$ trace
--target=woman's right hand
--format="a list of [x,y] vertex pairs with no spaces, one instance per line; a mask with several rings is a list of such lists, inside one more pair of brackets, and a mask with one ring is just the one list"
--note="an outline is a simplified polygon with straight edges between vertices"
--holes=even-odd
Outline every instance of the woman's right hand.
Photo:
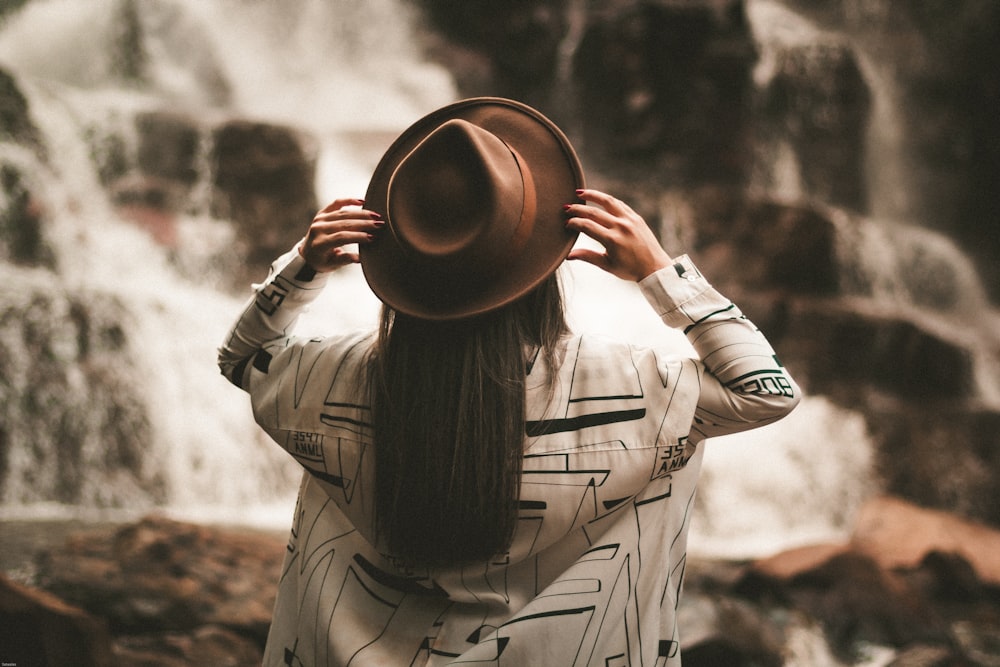
[[577,231],[599,242],[604,248],[604,252],[583,248],[574,248],[567,259],[586,261],[620,278],[637,282],[662,268],[671,265],[673,261],[642,217],[624,202],[598,190],[585,189],[576,191],[578,196],[587,203],[597,204],[600,208],[583,204],[568,204],[563,207],[569,216],[566,224],[569,229]]
[[299,252],[311,268],[318,272],[327,272],[348,264],[360,262],[359,254],[355,251],[346,250],[344,246],[370,242],[376,232],[385,225],[378,213],[362,208],[364,200],[355,198],[338,198],[317,213],[313,220],[305,237],[299,245]]

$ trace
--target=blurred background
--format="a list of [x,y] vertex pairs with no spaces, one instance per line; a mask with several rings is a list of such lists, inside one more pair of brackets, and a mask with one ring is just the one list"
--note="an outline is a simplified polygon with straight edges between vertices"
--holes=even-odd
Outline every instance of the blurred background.
[[[270,261],[300,239],[315,210],[335,196],[363,196],[370,171],[396,134],[422,115],[453,100],[480,95],[512,97],[536,107],[562,127],[581,155],[589,185],[617,194],[646,217],[671,253],[685,253],[765,331],[809,396],[790,418],[761,430],[710,442],[691,538],[691,553],[706,559],[753,560],[800,546],[847,540],[865,503],[887,495],[987,527],[1000,527],[1000,196],[1000,3],[990,0],[899,2],[888,0],[541,0],[1,0],[0,5],[0,403],[0,511],[5,569],[16,572],[27,547],[59,533],[53,527],[134,520],[152,511],[189,521],[283,530],[290,522],[299,470],[254,427],[247,399],[218,374],[214,352]],[[563,268],[575,328],[651,341],[664,335],[637,291],[586,266]],[[356,266],[338,273],[298,330],[310,334],[372,325],[378,308]],[[683,354],[684,338],[669,334]]]

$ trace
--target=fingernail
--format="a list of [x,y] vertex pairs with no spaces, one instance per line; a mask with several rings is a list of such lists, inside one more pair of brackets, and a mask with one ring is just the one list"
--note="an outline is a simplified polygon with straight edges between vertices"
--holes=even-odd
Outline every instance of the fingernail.
[[576,189],[575,192],[575,194],[580,195],[585,191],[582,189]]
[[382,218],[381,214],[380,214],[376,212],[370,212],[370,216],[374,219],[380,219]]
[[571,205],[569,204],[564,204],[562,208],[563,208],[564,211],[568,211],[571,209]]
[[373,223],[375,227],[380,228],[384,227],[386,223],[382,220],[377,220]]

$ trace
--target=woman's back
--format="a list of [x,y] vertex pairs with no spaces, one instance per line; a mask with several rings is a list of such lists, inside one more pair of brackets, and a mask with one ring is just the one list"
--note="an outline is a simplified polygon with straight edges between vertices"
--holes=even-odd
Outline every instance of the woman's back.
[[[429,665],[471,663],[529,665],[680,665],[676,612],[683,580],[688,529],[705,438],[767,424],[787,414],[799,400],[797,388],[760,332],[703,278],[686,256],[671,259],[642,218],[626,204],[601,192],[583,188],[581,167],[565,136],[538,112],[512,101],[482,98],[452,104],[418,121],[394,142],[376,168],[365,199],[337,199],[317,214],[300,246],[277,260],[220,349],[219,366],[228,379],[249,393],[257,423],[305,468],[266,651],[266,665]],[[558,304],[541,296],[566,258],[585,261],[637,285],[666,326],[684,331],[698,358],[676,358],[665,351],[566,333]],[[291,335],[298,316],[323,288],[328,271],[360,261],[369,285],[387,307],[380,334],[302,338]],[[580,232],[602,244],[603,251],[571,247]]]

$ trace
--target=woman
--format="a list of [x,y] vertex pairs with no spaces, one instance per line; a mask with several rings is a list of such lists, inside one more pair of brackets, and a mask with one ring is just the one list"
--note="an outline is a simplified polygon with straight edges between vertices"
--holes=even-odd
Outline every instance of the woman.
[[[469,663],[519,665],[679,665],[681,655],[675,614],[683,578],[688,527],[705,438],[760,426],[784,417],[799,401],[798,389],[760,332],[704,279],[686,256],[670,258],[638,213],[605,193],[585,187],[578,159],[563,133],[536,110],[506,99],[475,98],[444,107],[416,122],[393,143],[376,168],[365,199],[337,199],[318,213],[299,246],[276,262],[220,350],[220,367],[228,379],[250,393],[256,420],[305,469],[266,651],[266,665],[436,665]],[[668,327],[682,328],[700,358],[677,358],[660,350],[568,333],[555,272],[565,258],[589,262],[622,279],[634,281]],[[289,334],[300,311],[319,293],[329,272],[358,261],[384,307],[379,332],[304,339]],[[580,232],[601,243],[602,251],[573,247]]]

